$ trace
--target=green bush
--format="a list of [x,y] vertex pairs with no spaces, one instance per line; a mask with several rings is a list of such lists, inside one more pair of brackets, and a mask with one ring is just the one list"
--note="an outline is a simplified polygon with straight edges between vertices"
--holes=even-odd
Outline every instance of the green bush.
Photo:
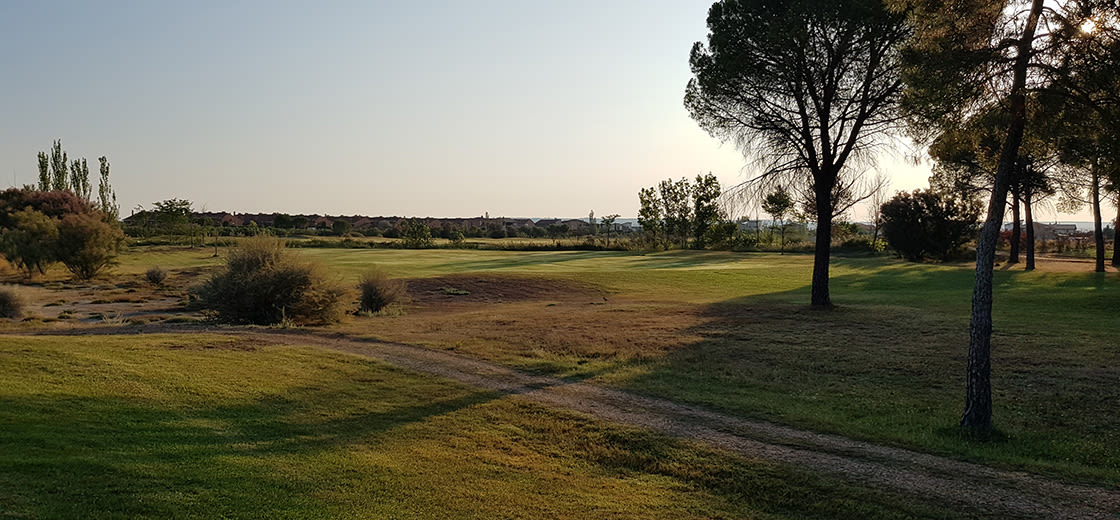
[[391,279],[381,270],[376,268],[360,276],[359,285],[360,294],[359,301],[359,310],[363,312],[378,312],[392,304],[402,302],[406,295],[406,284],[403,280]]
[[158,266],[154,266],[145,271],[145,276],[149,283],[155,286],[161,286],[167,277],[167,272]]
[[266,236],[244,240],[240,246],[230,252],[225,271],[214,276],[197,291],[201,306],[214,312],[223,321],[237,323],[276,324],[287,322],[298,325],[338,322],[343,313],[342,301],[347,291],[328,277],[326,268],[320,263],[309,261],[284,248],[280,240]]
[[948,260],[959,254],[962,247],[976,237],[981,209],[975,201],[961,198],[957,195],[930,190],[916,190],[911,193],[901,192],[881,207],[882,231],[888,244],[907,260],[918,261],[928,257],[940,260]]
[[78,278],[84,280],[91,279],[113,263],[125,240],[124,235],[119,226],[105,222],[101,214],[93,213],[68,214],[58,223],[58,259]]
[[57,221],[43,213],[29,208],[11,213],[7,219],[9,223],[0,236],[0,248],[10,263],[23,270],[29,276],[37,270],[42,275],[57,259],[57,250],[59,233]]
[[22,314],[23,304],[23,300],[13,288],[9,287],[4,287],[0,289],[0,317],[9,318],[19,318]]

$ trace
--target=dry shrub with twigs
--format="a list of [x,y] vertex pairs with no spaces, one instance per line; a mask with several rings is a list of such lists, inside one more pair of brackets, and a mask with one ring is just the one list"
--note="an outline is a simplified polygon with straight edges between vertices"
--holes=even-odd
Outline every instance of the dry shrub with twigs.
[[402,302],[406,295],[406,284],[403,280],[391,279],[380,268],[374,268],[362,275],[359,280],[360,295],[359,300],[359,310],[363,312],[378,312],[392,304]]
[[285,248],[279,239],[268,237],[257,237],[242,241],[239,247],[232,250],[227,259],[227,269],[208,280],[198,291],[199,301],[204,308],[214,311],[220,320],[235,323],[273,324],[288,323],[296,325],[332,323],[339,320],[343,314],[342,301],[347,291],[332,279],[323,264],[305,259]]
[[22,299],[13,287],[2,287],[0,290],[0,317],[9,318],[16,318],[21,317],[24,303]]
[[167,277],[167,272],[158,266],[154,266],[145,271],[145,276],[148,282],[155,286],[161,286]]

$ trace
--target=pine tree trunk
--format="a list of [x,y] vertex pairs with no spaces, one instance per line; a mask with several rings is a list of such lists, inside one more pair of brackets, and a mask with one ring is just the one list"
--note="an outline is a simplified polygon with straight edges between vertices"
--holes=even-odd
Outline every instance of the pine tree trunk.
[[814,187],[816,195],[817,224],[814,263],[811,291],[811,305],[815,308],[827,309],[832,307],[829,289],[829,277],[832,217],[832,204],[831,195],[835,180],[835,176],[823,175],[831,178],[833,182],[825,182],[817,181]]
[[1025,270],[1032,271],[1035,269],[1035,241],[1034,224],[1032,210],[1032,202],[1029,196],[1024,199],[1024,207],[1026,234],[1026,261]]
[[1092,205],[1094,221],[1095,257],[1095,272],[1105,272],[1105,244],[1102,225],[1100,194],[1100,181],[1098,168],[1095,160],[1092,169]]
[[1113,226],[1114,230],[1113,253],[1111,264],[1114,267],[1120,268],[1120,193],[1118,193],[1116,204],[1117,204],[1117,216]]
[[1020,259],[1020,251],[1021,235],[1022,231],[1020,223],[1020,198],[1018,190],[1012,190],[1012,212],[1013,222],[1010,240],[1010,248],[1008,264],[1017,264]]
[[1017,159],[1026,123],[1025,85],[1035,32],[1043,6],[1043,0],[1034,0],[1022,36],[1018,43],[1013,82],[1009,98],[1011,120],[994,181],[992,197],[977,247],[976,275],[970,323],[970,339],[966,377],[966,402],[960,425],[974,432],[985,432],[991,430],[992,408],[990,377],[990,354],[991,348],[994,259],[1003,218],[1010,178]]

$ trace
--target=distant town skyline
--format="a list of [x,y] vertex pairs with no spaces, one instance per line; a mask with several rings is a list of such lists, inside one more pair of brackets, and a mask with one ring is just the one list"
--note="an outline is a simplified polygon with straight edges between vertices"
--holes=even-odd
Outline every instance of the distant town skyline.
[[[193,2],[6,2],[0,5],[0,53],[3,123],[0,135],[0,172],[12,186],[36,182],[35,155],[59,138],[71,158],[108,156],[122,215],[171,197],[192,200],[197,211],[394,215],[428,217],[580,217],[590,212],[636,216],[638,190],[663,180],[713,172],[726,187],[747,180],[753,172],[733,145],[720,143],[698,128],[682,105],[691,45],[705,38],[708,0],[541,3],[505,1],[400,3],[388,2]],[[927,187],[928,167],[903,160],[904,150],[882,157],[878,167],[891,178],[892,191]],[[1088,210],[1064,216],[1043,208],[1038,217],[1048,220],[1090,220]],[[865,206],[851,213],[851,220],[866,220]]]

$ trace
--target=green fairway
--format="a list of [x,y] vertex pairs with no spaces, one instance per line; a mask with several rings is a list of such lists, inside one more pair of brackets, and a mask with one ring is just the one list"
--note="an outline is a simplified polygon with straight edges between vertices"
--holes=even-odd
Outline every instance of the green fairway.
[[0,337],[0,518],[826,518],[960,518],[945,508],[916,498],[859,488],[784,466],[743,459],[693,444],[529,404],[516,398],[410,373],[378,362],[320,349],[280,346],[213,335]]

